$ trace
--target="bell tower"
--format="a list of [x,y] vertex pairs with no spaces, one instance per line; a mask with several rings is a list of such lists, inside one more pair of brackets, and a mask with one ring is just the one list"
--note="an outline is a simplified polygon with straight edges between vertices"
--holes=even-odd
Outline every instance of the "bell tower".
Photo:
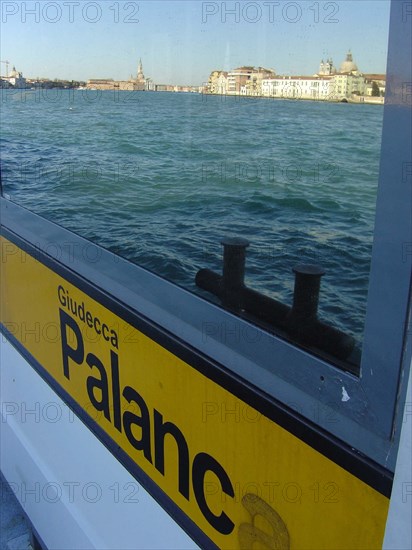
[[137,75],[137,81],[143,81],[144,79],[143,69],[142,62],[141,58],[140,58],[138,66]]

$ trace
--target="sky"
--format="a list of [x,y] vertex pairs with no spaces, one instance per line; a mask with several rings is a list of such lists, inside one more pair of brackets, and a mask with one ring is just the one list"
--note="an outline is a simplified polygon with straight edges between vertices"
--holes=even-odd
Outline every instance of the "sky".
[[[145,76],[150,77],[158,84],[199,85],[207,81],[211,70],[229,70],[242,65],[262,66],[274,69],[277,74],[311,75],[317,72],[321,59],[331,57],[338,68],[350,48],[360,71],[367,73],[385,73],[389,19],[389,0],[293,1],[239,1],[165,0],[125,1],[105,0],[13,1],[1,0],[1,60],[7,60],[28,78],[42,77],[75,80],[87,80],[93,78],[109,78],[125,80],[136,74],[138,61],[142,59]],[[5,76],[6,66],[1,63],[1,74]]]

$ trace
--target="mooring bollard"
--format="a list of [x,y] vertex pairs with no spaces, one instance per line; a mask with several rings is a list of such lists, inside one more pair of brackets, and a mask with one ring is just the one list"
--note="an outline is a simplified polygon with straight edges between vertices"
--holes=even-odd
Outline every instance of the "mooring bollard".
[[295,282],[292,308],[290,314],[290,319],[297,321],[312,322],[317,320],[318,309],[321,278],[326,272],[319,266],[310,264],[299,264],[292,269],[295,274]]
[[295,284],[292,308],[287,305],[247,287],[244,282],[245,271],[246,249],[250,244],[246,239],[235,237],[226,237],[221,242],[224,248],[223,263],[223,276],[208,269],[203,269],[198,272],[195,279],[198,286],[219,297],[225,307],[253,321],[258,320],[287,334],[297,343],[306,347],[317,348],[339,359],[347,359],[351,354],[355,345],[355,341],[353,337],[326,323],[318,320],[318,311],[321,277],[326,273],[321,267],[310,264],[297,265],[293,270],[295,274]]
[[222,294],[222,299],[224,306],[237,310],[242,310],[242,294],[244,287],[245,266],[246,254],[246,249],[250,244],[248,240],[237,237],[226,237],[221,242],[224,248],[223,261]]

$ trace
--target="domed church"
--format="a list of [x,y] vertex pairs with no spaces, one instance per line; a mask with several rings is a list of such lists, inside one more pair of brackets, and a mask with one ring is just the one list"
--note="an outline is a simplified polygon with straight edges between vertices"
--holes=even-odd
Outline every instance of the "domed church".
[[358,68],[356,64],[353,60],[353,57],[351,51],[349,50],[346,56],[346,57],[345,61],[341,64],[339,72],[342,73],[347,74],[354,73],[358,73]]

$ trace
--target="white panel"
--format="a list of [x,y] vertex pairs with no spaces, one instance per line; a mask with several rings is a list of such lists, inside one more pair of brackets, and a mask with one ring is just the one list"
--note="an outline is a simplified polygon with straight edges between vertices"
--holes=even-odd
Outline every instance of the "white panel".
[[49,550],[123,549],[194,549],[198,547],[94,436],[40,377],[7,340],[3,338],[0,345],[1,373],[1,470],[15,492],[25,511]]

